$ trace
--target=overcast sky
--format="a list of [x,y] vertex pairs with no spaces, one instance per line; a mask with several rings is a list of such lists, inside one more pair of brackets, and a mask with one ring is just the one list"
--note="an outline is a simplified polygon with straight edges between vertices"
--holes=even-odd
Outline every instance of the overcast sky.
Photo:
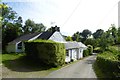
[[[116,24],[114,25],[118,26],[118,1],[120,1],[120,0],[18,0],[15,2],[16,0],[11,0],[11,2],[8,0],[2,0],[3,2],[7,2],[9,6],[11,6],[18,14],[18,15],[22,16],[22,17],[24,21],[27,19],[31,19],[37,23],[42,23],[48,28],[52,26],[52,25],[56,25],[59,26],[62,33],[62,34],[66,35],[70,35],[70,37],[74,33],[78,31],[81,32],[85,29],[89,29],[90,31],[94,32],[98,29],[102,29],[106,31],[110,26],[112,24]],[[55,24],[51,24],[51,22],[53,23]]]

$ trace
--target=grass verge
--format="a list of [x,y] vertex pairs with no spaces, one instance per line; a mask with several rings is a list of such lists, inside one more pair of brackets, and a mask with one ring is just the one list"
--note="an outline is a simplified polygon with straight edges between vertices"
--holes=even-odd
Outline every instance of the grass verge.
[[53,71],[54,71],[59,69],[63,66],[54,68],[50,67],[46,66],[46,68],[43,64],[39,64],[39,62],[37,61],[35,61],[26,57],[24,53],[19,54],[17,53],[14,53],[10,54],[4,54],[0,55],[2,58],[2,65],[6,67],[1,68],[3,69],[2,74],[3,78],[9,77],[9,78],[13,77],[11,78],[29,78],[27,77],[32,78],[44,77],[46,76]]

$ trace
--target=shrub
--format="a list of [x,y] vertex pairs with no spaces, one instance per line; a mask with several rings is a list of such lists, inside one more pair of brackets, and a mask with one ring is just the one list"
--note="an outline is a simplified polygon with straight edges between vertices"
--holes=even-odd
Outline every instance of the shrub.
[[85,57],[91,55],[92,55],[93,51],[93,47],[90,45],[89,44],[87,49],[83,51],[83,57]]
[[63,65],[65,62],[65,49],[64,44],[60,43],[58,43],[48,40],[33,40],[35,41],[31,41],[25,42],[25,52],[27,56],[33,59],[39,60],[40,63],[46,65],[46,66],[50,66],[55,67]]
[[98,55],[96,61],[97,65],[103,73],[104,75],[105,73],[106,77],[116,77],[120,76],[120,62],[113,53],[109,52],[105,52],[103,53]]
[[87,49],[83,51],[83,57],[89,56],[89,52],[88,49]]
[[89,55],[92,55],[93,51],[93,46],[89,45],[87,47],[89,48],[87,48],[89,52]]

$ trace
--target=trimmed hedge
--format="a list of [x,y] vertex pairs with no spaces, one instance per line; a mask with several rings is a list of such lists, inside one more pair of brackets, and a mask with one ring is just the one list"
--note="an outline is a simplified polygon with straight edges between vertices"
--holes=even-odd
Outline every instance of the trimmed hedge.
[[48,40],[33,40],[35,41],[31,41],[25,42],[25,51],[26,55],[32,59],[40,60],[39,61],[40,63],[46,65],[46,66],[50,66],[54,67],[61,66],[65,63],[65,49],[64,44],[60,43],[58,43]]
[[97,57],[96,61],[97,65],[99,68],[103,73],[104,75],[105,73],[106,77],[112,78],[116,77],[120,77],[120,61],[118,60],[117,59],[114,55],[114,54],[106,52],[106,53],[99,54]]
[[89,52],[88,49],[87,49],[83,51],[83,57],[89,56]]
[[93,51],[93,46],[89,45],[87,47],[89,48],[87,48],[89,52],[89,55],[92,55]]
[[91,55],[92,55],[93,51],[93,47],[90,45],[86,46],[89,47],[87,49],[83,51],[83,57],[85,57]]

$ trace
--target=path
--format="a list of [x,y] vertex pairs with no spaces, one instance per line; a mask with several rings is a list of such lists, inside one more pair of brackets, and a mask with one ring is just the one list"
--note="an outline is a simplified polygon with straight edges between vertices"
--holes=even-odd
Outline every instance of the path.
[[46,78],[96,78],[96,76],[92,68],[92,64],[94,63],[96,57],[95,53],[94,55],[87,57],[82,60],[79,60],[78,62],[68,65],[70,66],[63,67],[63,68],[53,72],[49,74]]

